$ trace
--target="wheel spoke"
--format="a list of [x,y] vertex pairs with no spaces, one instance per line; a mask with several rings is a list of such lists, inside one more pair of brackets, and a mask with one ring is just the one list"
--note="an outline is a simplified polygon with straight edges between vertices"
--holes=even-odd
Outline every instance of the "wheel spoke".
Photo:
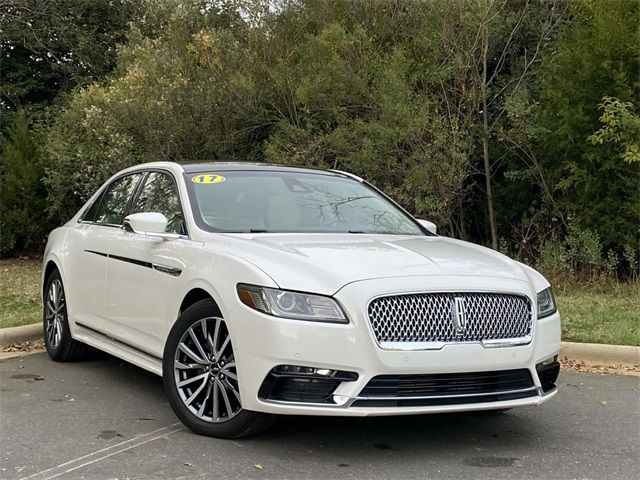
[[180,342],[178,348],[190,358],[197,363],[201,364],[202,365],[206,365],[207,361],[206,360],[201,358],[196,354],[188,347],[183,343],[185,342]]
[[194,400],[207,384],[208,383],[207,378],[204,378],[201,384],[185,402],[187,406],[191,405],[191,404]]
[[62,290],[60,282],[56,282],[56,296],[58,305],[60,305],[62,302]]
[[220,349],[216,352],[215,353],[215,357],[216,361],[219,361],[222,354],[226,348],[230,341],[230,336],[227,335]]
[[213,390],[213,394],[212,415],[213,421],[217,421],[219,418],[219,407],[218,390],[219,392],[218,383],[214,381]]
[[190,384],[198,380],[205,378],[209,375],[208,372],[206,372],[189,378],[178,383],[177,384],[178,387],[182,387],[186,385]]
[[233,412],[230,403],[228,395],[226,389],[224,385],[220,380],[216,378],[215,381],[219,384],[220,388],[220,392],[221,392],[227,413],[227,417],[229,418],[232,416]]
[[234,395],[238,401],[239,403],[240,401],[240,397],[239,393],[235,388],[229,381],[225,379],[224,383],[228,390],[231,390]]
[[54,320],[55,324],[55,342],[54,349],[58,345],[61,339],[61,326],[59,318]]
[[202,365],[200,364],[183,363],[175,360],[174,364],[174,368],[182,370],[197,369],[202,369]]
[[208,356],[206,352],[205,352],[196,335],[192,328],[191,327],[188,331],[190,336],[192,339],[198,351],[203,359],[207,360]]
[[50,289],[51,294],[50,297],[53,303],[55,308],[57,309],[58,305],[57,296],[57,283],[55,280],[51,285],[51,291]]
[[201,406],[198,412],[198,417],[202,417],[211,393],[213,385],[209,382],[206,393],[205,398],[202,402]]
[[205,318],[200,321],[200,324],[203,335],[203,336],[206,340],[208,336],[207,322],[207,319]]
[[51,320],[47,329],[47,335],[49,342],[50,345],[55,348],[54,342],[55,332],[55,320]]
[[214,336],[212,342],[212,353],[216,354],[215,353],[216,351],[216,347],[218,343],[219,332],[220,328],[221,320],[222,319],[216,318],[216,322],[214,330]]
[[226,374],[227,372],[227,371],[233,368],[234,370],[236,367],[236,363],[232,356],[230,360],[223,366],[221,368]]
[[235,373],[225,370],[221,370],[222,374],[223,372],[225,376],[237,381],[237,376]]

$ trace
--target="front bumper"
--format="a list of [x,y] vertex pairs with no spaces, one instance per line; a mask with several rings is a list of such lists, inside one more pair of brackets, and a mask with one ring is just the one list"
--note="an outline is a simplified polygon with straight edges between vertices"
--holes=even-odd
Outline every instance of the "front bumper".
[[[227,313],[238,367],[239,383],[243,409],[278,414],[353,416],[396,415],[497,409],[540,404],[555,395],[555,389],[543,388],[535,366],[557,354],[560,346],[560,321],[558,313],[533,323],[532,342],[526,345],[496,348],[487,348],[478,343],[447,344],[438,350],[383,350],[377,345],[366,315],[365,307],[369,300],[377,295],[426,291],[488,291],[518,293],[529,296],[535,304],[535,294],[528,283],[496,278],[491,280],[491,290],[487,290],[486,280],[479,287],[477,278],[471,277],[442,278],[428,277],[408,277],[398,279],[372,280],[352,283],[335,295],[349,314],[350,323],[344,325],[281,319],[261,314],[240,304]],[[363,406],[361,392],[373,377],[381,375],[437,374],[512,370],[529,369],[533,382],[531,394],[525,398],[442,405],[416,406]],[[357,373],[357,380],[339,383],[333,394],[332,403],[308,403],[261,399],[259,393],[260,387],[275,366],[294,365]],[[439,283],[437,289],[433,287],[434,279]]]

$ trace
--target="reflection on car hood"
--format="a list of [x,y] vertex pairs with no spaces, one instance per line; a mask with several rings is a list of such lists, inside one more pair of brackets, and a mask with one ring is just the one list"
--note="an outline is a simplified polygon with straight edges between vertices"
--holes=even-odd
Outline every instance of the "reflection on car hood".
[[274,279],[281,288],[330,294],[334,293],[348,283],[367,279],[425,275],[500,277],[527,280],[526,274],[516,262],[493,250],[470,243],[443,237],[349,234],[229,234],[227,247],[234,254],[254,264]]

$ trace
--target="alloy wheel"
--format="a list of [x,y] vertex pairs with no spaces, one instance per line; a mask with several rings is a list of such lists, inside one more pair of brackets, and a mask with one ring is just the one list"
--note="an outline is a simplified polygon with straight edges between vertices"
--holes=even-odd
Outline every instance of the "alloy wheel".
[[213,423],[225,422],[238,414],[242,410],[240,398],[236,365],[234,354],[228,329],[224,320],[218,317],[209,317],[200,320],[191,325],[182,336],[175,353],[174,362],[174,376],[176,388],[185,406],[199,419]]
[[65,320],[65,299],[61,281],[55,278],[50,284],[47,294],[45,312],[45,333],[49,346],[54,350],[58,348],[62,339],[63,331],[63,323]]

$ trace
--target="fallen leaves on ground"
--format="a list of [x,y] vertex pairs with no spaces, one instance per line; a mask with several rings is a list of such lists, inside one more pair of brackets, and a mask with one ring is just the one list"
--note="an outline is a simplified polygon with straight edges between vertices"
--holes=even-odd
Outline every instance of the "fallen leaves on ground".
[[563,370],[567,370],[585,373],[589,373],[633,375],[640,375],[640,365],[606,365],[588,364],[583,361],[570,360],[566,357],[561,357],[560,362]]
[[39,340],[34,340],[19,342],[12,343],[2,346],[1,351],[2,353],[25,352],[36,350],[40,350],[44,349],[44,339],[37,339]]

